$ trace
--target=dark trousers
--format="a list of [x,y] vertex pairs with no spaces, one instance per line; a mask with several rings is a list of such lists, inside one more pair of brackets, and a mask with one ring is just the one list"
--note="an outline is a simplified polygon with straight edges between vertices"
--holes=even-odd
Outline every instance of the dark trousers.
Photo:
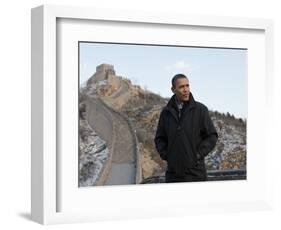
[[204,165],[201,165],[201,167],[190,168],[186,170],[185,174],[181,176],[177,176],[174,171],[173,171],[168,168],[166,172],[165,173],[165,181],[166,183],[181,182],[188,182],[203,181],[207,181],[207,174]]

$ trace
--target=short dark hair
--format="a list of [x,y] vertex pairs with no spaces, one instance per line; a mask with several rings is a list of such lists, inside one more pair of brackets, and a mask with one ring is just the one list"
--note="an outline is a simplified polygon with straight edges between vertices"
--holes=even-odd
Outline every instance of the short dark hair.
[[184,78],[188,79],[187,78],[184,74],[176,74],[172,79],[172,81],[171,82],[173,87],[175,87],[177,79]]

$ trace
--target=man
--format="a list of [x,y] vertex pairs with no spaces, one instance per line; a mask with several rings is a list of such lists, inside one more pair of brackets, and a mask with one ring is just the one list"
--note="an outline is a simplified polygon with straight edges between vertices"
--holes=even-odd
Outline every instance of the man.
[[218,137],[216,130],[209,116],[208,108],[200,102],[195,101],[191,92],[190,93],[189,79],[183,74],[176,74],[172,80],[172,87],[171,89],[174,94],[161,112],[160,115],[156,133],[154,140],[156,148],[162,159],[167,161],[167,169],[165,174],[167,183],[172,182],[178,182],[201,181],[207,180],[207,174],[204,159],[212,150],[215,147]]

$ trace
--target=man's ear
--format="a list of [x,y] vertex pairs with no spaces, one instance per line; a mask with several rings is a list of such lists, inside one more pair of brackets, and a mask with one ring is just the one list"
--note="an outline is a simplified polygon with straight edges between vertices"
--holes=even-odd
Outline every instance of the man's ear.
[[175,91],[173,86],[172,88],[171,86],[171,90],[174,94],[175,92],[173,91]]

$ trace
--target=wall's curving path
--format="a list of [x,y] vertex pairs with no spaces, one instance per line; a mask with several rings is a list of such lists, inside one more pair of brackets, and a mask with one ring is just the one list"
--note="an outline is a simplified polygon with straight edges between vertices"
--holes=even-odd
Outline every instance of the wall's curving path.
[[86,118],[88,122],[100,137],[106,141],[111,152],[110,157],[103,167],[102,173],[98,182],[97,181],[97,185],[101,185],[104,184],[109,185],[136,184],[136,144],[134,140],[135,136],[132,132],[132,128],[125,118],[119,113],[115,111],[104,103],[101,99],[93,97],[87,97],[86,102]]

